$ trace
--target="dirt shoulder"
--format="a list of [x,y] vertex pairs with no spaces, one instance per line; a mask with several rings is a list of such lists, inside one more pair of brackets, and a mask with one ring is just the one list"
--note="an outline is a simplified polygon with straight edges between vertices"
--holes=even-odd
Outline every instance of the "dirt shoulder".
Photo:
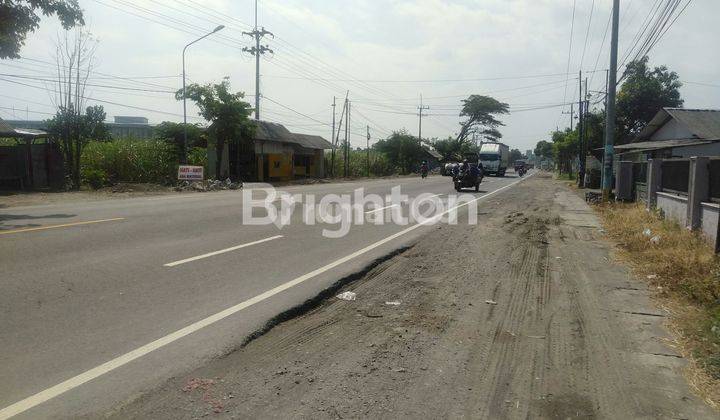
[[478,226],[444,226],[435,228],[416,245],[371,270],[367,275],[343,289],[357,293],[357,301],[330,299],[305,314],[278,325],[246,345],[106,414],[119,418],[194,418],[209,415],[225,418],[467,417],[478,418],[717,418],[717,414],[690,391],[682,375],[685,360],[672,349],[672,339],[663,326],[666,314],[653,303],[647,286],[633,279],[625,268],[610,264],[610,244],[603,238],[596,217],[579,197],[548,177],[534,177],[482,203]]

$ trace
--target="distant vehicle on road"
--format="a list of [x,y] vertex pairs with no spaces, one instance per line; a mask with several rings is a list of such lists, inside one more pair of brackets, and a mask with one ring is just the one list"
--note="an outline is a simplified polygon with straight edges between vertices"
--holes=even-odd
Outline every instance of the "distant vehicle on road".
[[476,162],[470,163],[466,158],[465,162],[457,167],[453,176],[454,189],[459,192],[464,188],[474,188],[476,192],[479,191],[479,186],[482,181],[483,176],[483,172]]
[[514,163],[514,169],[517,173],[520,168],[528,169],[528,164],[523,160],[516,160]]
[[509,147],[502,143],[483,143],[480,149],[479,160],[485,173],[489,175],[501,176],[505,176],[509,162]]

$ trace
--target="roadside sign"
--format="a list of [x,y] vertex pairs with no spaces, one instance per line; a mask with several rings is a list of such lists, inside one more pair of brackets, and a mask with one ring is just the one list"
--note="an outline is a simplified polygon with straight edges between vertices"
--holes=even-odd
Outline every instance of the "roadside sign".
[[201,166],[180,165],[178,171],[178,180],[197,181],[202,181],[204,178],[203,167]]

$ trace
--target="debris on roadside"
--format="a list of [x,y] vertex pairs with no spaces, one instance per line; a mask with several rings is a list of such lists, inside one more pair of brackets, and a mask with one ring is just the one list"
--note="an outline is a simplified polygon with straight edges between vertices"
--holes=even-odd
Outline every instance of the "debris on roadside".
[[231,190],[243,189],[243,182],[234,182],[228,178],[224,181],[214,180],[195,181],[195,182],[184,181],[179,184],[173,189],[178,192],[189,191],[204,192],[208,191]]
[[644,229],[643,232],[642,232],[644,236],[650,237],[652,236],[652,232],[651,229],[648,228]]
[[387,305],[394,306],[398,306],[402,303],[401,302],[396,300],[397,301],[386,301],[385,304]]
[[657,279],[658,277],[658,275],[656,274],[650,274],[652,275],[647,275],[646,278],[649,279]]
[[485,303],[488,304],[493,305],[497,305],[497,302],[492,300],[486,300]]
[[357,293],[348,291],[349,292],[344,292],[335,296],[339,299],[347,301],[355,301],[356,299],[356,294]]
[[656,245],[660,243],[661,237],[658,235],[656,235],[649,239],[649,242],[655,245]]

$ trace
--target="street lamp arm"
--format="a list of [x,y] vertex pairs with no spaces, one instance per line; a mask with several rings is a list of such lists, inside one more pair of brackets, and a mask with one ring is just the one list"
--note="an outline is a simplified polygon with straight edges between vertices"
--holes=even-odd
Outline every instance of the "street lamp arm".
[[185,54],[188,47],[201,40],[223,29],[225,25],[218,25],[214,30],[191,42],[184,46],[182,53],[182,67],[183,83],[182,87],[183,105],[183,143],[184,147],[183,154],[183,163],[187,163],[187,151],[188,147],[187,132],[187,117],[186,94],[186,82],[185,59]]

